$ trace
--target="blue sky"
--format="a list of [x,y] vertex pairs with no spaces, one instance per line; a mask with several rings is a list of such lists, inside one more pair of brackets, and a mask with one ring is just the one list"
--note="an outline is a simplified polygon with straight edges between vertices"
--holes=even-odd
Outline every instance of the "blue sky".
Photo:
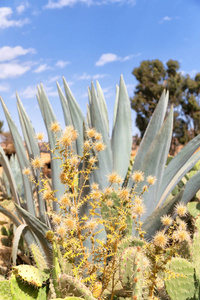
[[[151,59],[159,59],[165,63],[170,59],[175,59],[179,61],[183,73],[193,75],[200,71],[200,0],[194,0],[47,0],[36,0],[32,1],[14,0],[0,0],[0,93],[18,127],[20,128],[17,111],[15,93],[17,91],[35,128],[36,132],[45,131],[44,126],[36,98],[37,84],[42,82],[58,120],[64,126],[62,111],[56,87],[56,80],[62,87],[62,76],[64,76],[80,106],[86,113],[87,93],[87,86],[91,85],[91,80],[98,80],[103,88],[108,107],[110,123],[112,123],[112,118],[115,95],[115,85],[119,83],[120,74],[122,73],[130,96],[133,95],[134,88],[137,82],[131,73],[134,67],[138,67],[142,60]],[[0,120],[5,120],[2,108],[0,106]],[[137,132],[134,123],[135,115],[133,112],[133,135]],[[5,121],[4,130],[8,129]]]

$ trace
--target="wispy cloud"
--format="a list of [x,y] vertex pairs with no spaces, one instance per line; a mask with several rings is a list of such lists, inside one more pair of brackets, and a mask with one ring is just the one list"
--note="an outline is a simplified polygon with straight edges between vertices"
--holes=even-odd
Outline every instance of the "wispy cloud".
[[190,77],[194,78],[192,77],[196,77],[195,76],[198,72],[198,71],[194,69],[189,71],[181,70],[180,71],[180,72],[184,77],[187,73]]
[[21,4],[16,7],[16,10],[18,14],[20,14],[24,13],[25,10],[30,7],[30,4],[27,2],[25,2]]
[[[30,99],[32,99],[36,97],[37,91],[37,86],[35,85],[30,85],[23,89],[19,90],[18,93],[21,98]],[[49,86],[45,84],[43,86],[46,93],[47,93],[48,97],[54,96],[58,96],[58,92],[56,91],[55,87]],[[15,98],[15,94],[12,94],[11,98]]]
[[132,59],[133,57],[140,56],[141,54],[141,53],[130,55],[124,56],[126,57],[121,57],[115,54],[111,53],[104,53],[106,54],[102,54],[101,56],[95,64],[97,66],[102,66],[108,63],[118,61],[122,62]]
[[72,7],[77,4],[80,3],[87,5],[87,6],[96,5],[101,6],[99,5],[117,4],[121,5],[125,4],[129,4],[133,6],[136,4],[136,0],[59,0],[55,1],[53,0],[49,0],[47,4],[43,7],[46,9],[59,9],[65,7]]
[[11,27],[21,27],[26,24],[30,22],[28,18],[16,20],[11,19],[11,18],[13,14],[13,10],[9,7],[1,7],[0,10],[0,29],[3,29]]
[[166,16],[162,18],[159,22],[159,23],[168,22],[172,20],[172,18],[168,16]]
[[46,64],[43,64],[41,65],[32,72],[36,73],[40,73],[45,71],[49,69],[51,69],[51,67]]
[[18,62],[12,61],[14,62],[5,63],[1,63],[0,66],[0,79],[12,78],[21,76],[22,75],[31,69],[31,63],[23,63],[23,64]]
[[[37,93],[37,86],[35,85],[29,85],[31,86],[27,86],[25,89],[18,91],[19,96],[22,98],[30,99],[31,98],[35,98]],[[10,97],[15,98],[15,94],[11,94],[13,95]]]
[[101,78],[103,78],[109,75],[107,74],[100,74],[90,75],[86,73],[83,74],[76,79],[81,80],[97,80]]
[[64,61],[60,60],[54,65],[57,67],[61,68],[65,68],[66,66],[67,65],[71,63],[68,61]]
[[14,59],[20,56],[25,55],[31,53],[31,54],[36,53],[35,49],[31,48],[25,49],[23,47],[19,46],[13,47],[5,46],[0,48],[0,62],[9,61]]

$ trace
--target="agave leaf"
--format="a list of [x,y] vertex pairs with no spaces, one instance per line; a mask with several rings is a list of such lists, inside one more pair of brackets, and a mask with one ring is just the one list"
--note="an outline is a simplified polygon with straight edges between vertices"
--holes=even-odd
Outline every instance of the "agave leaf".
[[49,231],[49,228],[43,223],[38,219],[36,218],[31,214],[19,206],[17,205],[15,205],[17,209],[24,219],[28,225],[29,227],[34,233],[37,237],[41,245],[44,252],[49,265],[51,266],[52,262],[52,246],[50,242],[46,239],[46,232]]
[[92,127],[91,124],[91,120],[90,111],[90,107],[87,103],[87,112],[86,119],[88,127],[91,128]]
[[[194,165],[191,164],[191,167],[188,167],[195,156],[190,156],[199,148],[200,144],[200,135],[199,135],[194,138],[185,146],[182,149],[170,162],[169,164],[166,168],[164,172],[162,183],[160,188],[159,193],[157,196],[157,201],[159,201],[158,206],[160,206],[166,198],[166,195],[170,194],[172,183],[176,181],[174,180],[177,178],[177,174],[182,174],[180,177],[185,175]],[[196,155],[197,159],[198,159],[198,154]],[[181,173],[181,169],[183,170],[182,173]]]
[[[50,127],[51,123],[52,123],[57,121],[51,106],[44,90],[42,85],[41,84],[40,91],[40,96],[38,97],[38,101],[43,117],[48,135],[50,146],[51,149],[55,149],[56,145],[56,142],[55,133],[52,132],[49,127]],[[65,190],[64,185],[60,182],[59,178],[61,162],[60,160],[56,159],[57,155],[59,156],[59,154],[58,150],[55,150],[55,153],[51,153],[51,167],[52,187],[55,192],[55,196],[58,200],[62,194],[63,195]],[[54,201],[53,203],[53,207],[54,211],[58,211],[59,209],[59,204]],[[59,134],[57,133],[58,138],[59,138]]]
[[[107,182],[106,175],[110,172],[112,172],[112,156],[111,145],[109,137],[107,130],[106,125],[102,116],[101,110],[98,101],[93,82],[92,81],[91,90],[91,103],[90,107],[91,117],[91,124],[98,132],[102,134],[103,138],[103,141],[106,146],[106,149],[98,154],[99,168],[97,171],[95,169],[94,176],[94,180],[99,183],[100,188],[105,188],[108,184],[108,180]],[[99,182],[99,178],[100,178],[100,182]]]
[[83,147],[83,123],[85,123],[85,119],[80,107],[72,94],[72,93],[64,77],[63,76],[63,80],[66,97],[68,102],[69,110],[71,114],[72,122],[74,127],[77,131],[79,135],[78,134],[77,145],[77,154],[81,156],[82,155]]
[[114,108],[113,123],[113,129],[114,131],[115,124],[117,113],[118,106],[119,94],[119,87],[120,86],[116,85],[116,90],[115,103]]
[[181,200],[182,202],[187,203],[192,199],[199,190],[200,188],[200,179],[199,181],[200,175],[200,169],[198,172],[191,177],[187,183],[186,183],[184,192],[183,196]]
[[97,96],[99,101],[102,113],[103,118],[106,124],[107,130],[109,134],[109,126],[108,113],[106,103],[102,89],[98,81],[96,81]]
[[61,103],[64,116],[65,124],[65,126],[73,125],[72,120],[68,104],[67,100],[63,93],[61,88],[58,82],[57,83],[57,87]]
[[14,267],[16,264],[17,255],[19,243],[23,230],[28,227],[27,224],[22,224],[18,226],[15,233],[13,241],[12,250],[12,260]]
[[[22,130],[26,144],[29,157],[29,159],[33,159],[38,156],[39,158],[40,154],[40,151],[38,143],[36,137],[35,131],[29,118],[18,95],[16,92],[17,102],[17,104],[18,112]],[[39,187],[37,185],[37,195],[39,207],[39,213],[41,221],[47,223],[45,224],[49,224],[48,215],[47,217],[45,203],[42,197],[42,195],[39,191]],[[42,182],[40,176],[40,171],[35,171],[36,179],[39,183],[40,188],[42,186]]]
[[[21,225],[22,225],[22,223],[19,218],[15,217],[17,216],[15,215],[10,211],[2,205],[0,203],[0,212],[7,216],[15,225],[17,227]],[[24,239],[28,247],[30,247],[30,245],[34,243],[36,244],[36,240],[34,236],[30,230],[28,230],[23,233],[23,235]]]
[[[149,191],[143,194],[144,203],[146,207],[146,213],[141,217],[141,221],[144,221],[155,209],[157,205],[156,201],[156,195],[159,190],[162,179],[165,166],[167,158],[169,151],[171,141],[173,126],[173,107],[171,107],[169,114],[155,138],[141,166],[140,170],[144,172],[145,176],[152,175],[156,177],[156,183],[152,186],[150,186]],[[141,192],[142,187],[143,183],[138,184],[137,192]]]
[[22,174],[22,177],[23,181],[26,200],[27,209],[31,214],[35,216],[35,210],[32,192],[32,189],[31,184],[27,176],[28,175],[23,174],[23,169],[29,167],[29,161],[28,161],[24,145],[22,139],[14,122],[11,117],[7,108],[2,98],[0,98],[3,108],[8,124],[13,140],[15,147],[16,152],[20,166]]
[[19,197],[15,180],[13,175],[12,172],[7,156],[6,156],[4,151],[0,145],[0,164],[2,165],[3,169],[5,172],[9,182],[13,198],[14,198],[14,202],[19,205],[20,205],[20,202]]
[[17,93],[16,94],[17,102],[17,106],[22,130],[26,144],[27,150],[29,155],[29,159],[33,159],[35,157],[40,155],[40,152],[38,144],[36,137],[35,131],[29,118],[19,97]]
[[111,141],[113,157],[113,170],[123,178],[126,176],[129,165],[131,155],[132,141],[132,129],[131,110],[129,97],[126,88],[122,75],[121,76],[120,81],[119,96],[117,112],[115,124],[112,134],[112,141]]
[[89,104],[91,104],[91,91],[89,87],[88,87],[87,91],[88,89],[88,94]]
[[150,121],[143,137],[136,155],[133,166],[132,171],[133,172],[141,169],[141,165],[144,160],[147,153],[151,145],[155,138],[163,123],[167,108],[168,104],[168,100],[169,96],[167,91],[167,94],[164,90],[158,103]]
[[160,218],[164,215],[172,214],[175,204],[179,202],[179,200],[180,202],[184,192],[184,187],[175,197],[167,199],[163,205],[159,208],[154,211],[145,221],[142,226],[142,228],[145,232],[145,239],[147,240],[151,239],[156,232],[157,231],[159,231],[162,226]]

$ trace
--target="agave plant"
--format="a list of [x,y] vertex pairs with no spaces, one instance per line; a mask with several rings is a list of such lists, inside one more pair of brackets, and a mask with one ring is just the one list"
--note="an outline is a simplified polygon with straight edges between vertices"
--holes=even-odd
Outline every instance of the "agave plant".
[[[175,203],[180,201],[188,203],[199,189],[200,185],[198,178],[199,171],[189,180],[176,197],[171,198],[170,193],[182,178],[200,159],[200,152],[194,153],[200,147],[200,135],[196,137],[185,146],[171,161],[165,169],[172,136],[173,120],[173,107],[167,112],[169,92],[164,91],[149,124],[139,148],[132,168],[130,173],[139,170],[145,173],[145,176],[152,175],[157,178],[156,184],[144,196],[144,202],[147,208],[142,218],[143,228],[146,232],[146,237],[150,239],[161,226],[160,217],[171,212]],[[119,87],[117,85],[113,122],[112,135],[110,135],[107,107],[100,85],[97,81],[96,91],[93,82],[88,90],[89,98],[89,103],[87,107],[87,114],[85,118],[66,81],[63,79],[65,95],[57,82],[58,92],[62,106],[66,126],[71,125],[78,131],[79,135],[74,149],[79,156],[82,152],[84,139],[84,127],[95,128],[102,134],[106,150],[99,154],[98,168],[91,177],[89,184],[97,182],[102,189],[108,186],[106,175],[114,170],[125,179],[122,185],[131,187],[135,185],[131,175],[127,176],[131,157],[132,137],[131,129],[132,125],[130,101],[122,75]],[[20,198],[14,177],[8,161],[1,147],[0,150],[0,160],[9,181],[12,194],[17,210],[17,215],[13,215],[0,204],[0,211],[10,217],[17,227],[14,241],[13,256],[14,262],[16,257],[16,246],[22,233],[28,246],[34,243],[39,245],[50,265],[52,261],[51,244],[45,237],[47,231],[52,227],[46,212],[46,205],[40,193],[37,192],[37,186],[34,186],[22,172],[25,168],[30,167],[30,161],[40,155],[39,148],[34,129],[18,95],[17,96],[17,106],[23,134],[26,145],[26,150],[23,141],[16,127],[2,98],[1,101],[13,139],[22,175],[24,190],[24,199]],[[51,150],[55,148],[55,134],[49,129],[51,124],[57,120],[42,85],[38,89],[37,99],[45,123]],[[59,160],[54,159],[58,153],[55,152],[51,156],[52,182],[52,189],[56,191],[56,199],[64,193],[64,188],[59,179],[60,164]],[[101,228],[99,239],[106,240],[106,231],[100,224]],[[39,211],[36,210],[34,197],[38,197]],[[34,172],[35,180],[40,183],[39,172]],[[60,209],[55,201],[53,208],[56,213]],[[136,235],[133,229],[132,235]],[[140,184],[137,189],[141,189]],[[28,158],[26,154],[27,148]]]

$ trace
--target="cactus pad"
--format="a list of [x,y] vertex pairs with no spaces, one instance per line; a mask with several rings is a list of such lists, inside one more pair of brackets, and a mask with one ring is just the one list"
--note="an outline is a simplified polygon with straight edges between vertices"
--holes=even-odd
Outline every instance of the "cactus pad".
[[23,282],[20,278],[16,278],[14,274],[13,273],[10,279],[11,289],[12,298],[10,299],[17,300],[31,300],[35,299],[42,300],[46,300],[47,298],[47,294],[46,287],[40,288],[36,288],[33,286],[29,284]]
[[172,300],[184,300],[193,298],[195,294],[194,273],[194,269],[191,263],[184,259],[180,258],[174,258],[168,263],[167,268],[168,272],[169,270],[169,274],[166,274],[165,284],[168,295],[170,296]]
[[191,215],[191,216],[195,218],[199,215],[200,215],[200,202],[198,201],[192,201],[194,202],[189,202],[187,205],[188,211]]
[[12,300],[12,297],[10,285],[10,281],[6,280],[2,280],[4,281],[0,281],[0,299],[8,300]]
[[13,267],[13,274],[17,277],[18,277],[25,282],[36,287],[41,287],[45,281],[49,278],[49,274],[48,274],[43,271],[38,270],[38,269],[33,266],[25,265],[20,265],[16,267]]

